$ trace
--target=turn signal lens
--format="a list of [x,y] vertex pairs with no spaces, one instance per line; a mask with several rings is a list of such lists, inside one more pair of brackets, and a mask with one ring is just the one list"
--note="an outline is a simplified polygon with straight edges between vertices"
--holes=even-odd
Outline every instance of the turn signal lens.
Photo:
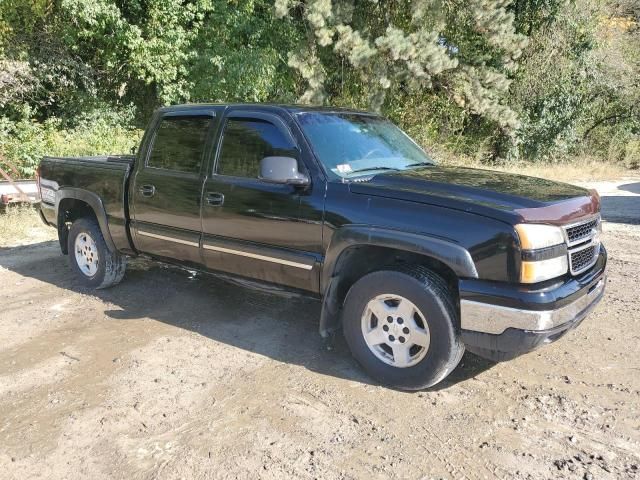
[[566,255],[561,256],[545,260],[535,261],[522,261],[521,272],[521,283],[536,283],[558,277],[565,274],[568,270],[568,260]]

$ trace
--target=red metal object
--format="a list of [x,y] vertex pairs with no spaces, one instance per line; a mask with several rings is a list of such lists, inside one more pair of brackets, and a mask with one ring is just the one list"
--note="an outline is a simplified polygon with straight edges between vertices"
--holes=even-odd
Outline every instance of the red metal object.
[[[12,203],[36,203],[40,197],[39,193],[39,179],[38,177],[37,186],[38,190],[34,192],[35,182],[31,181],[15,181],[4,169],[0,168],[0,176],[4,178],[6,182],[0,182],[0,204],[5,205]],[[0,155],[0,160],[9,167],[14,174],[18,177],[19,173],[16,167]]]
[[[1,168],[0,169],[0,175],[5,178],[5,179],[18,193],[21,198],[26,202],[30,202],[28,195],[21,189],[5,171]],[[3,195],[3,197],[5,196],[7,195]]]
[[41,177],[40,176],[40,167],[39,165],[36,169],[35,173],[35,177],[37,188],[39,198],[42,198],[41,184],[40,181]]

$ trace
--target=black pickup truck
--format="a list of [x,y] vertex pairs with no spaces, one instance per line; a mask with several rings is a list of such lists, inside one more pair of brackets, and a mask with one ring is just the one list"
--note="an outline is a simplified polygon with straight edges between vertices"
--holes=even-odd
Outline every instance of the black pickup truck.
[[475,169],[437,166],[407,135],[389,121],[371,113],[342,109],[276,105],[225,105],[204,104],[166,107],[155,112],[136,156],[65,158],[44,157],[40,166],[41,218],[57,229],[62,253],[69,255],[71,267],[88,286],[104,289],[123,279],[127,257],[142,255],[188,268],[249,280],[254,284],[290,289],[318,298],[322,303],[319,333],[328,338],[341,327],[353,355],[373,378],[400,389],[421,389],[438,383],[455,368],[465,349],[494,360],[506,360],[553,341],[578,325],[600,300],[604,292],[606,252],[600,241],[600,200],[596,192],[536,178]]

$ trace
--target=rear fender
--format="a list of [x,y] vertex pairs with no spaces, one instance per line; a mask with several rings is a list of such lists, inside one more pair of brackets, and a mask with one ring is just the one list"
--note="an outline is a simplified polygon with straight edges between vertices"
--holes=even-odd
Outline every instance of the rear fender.
[[[60,210],[60,205],[64,200],[73,199],[81,201],[87,204],[92,210],[98,222],[101,231],[107,245],[111,251],[117,251],[110,233],[106,210],[100,197],[94,193],[86,190],[74,188],[64,188],[56,191],[56,201],[55,205],[57,224],[59,232],[64,228],[64,209]],[[63,253],[67,253],[67,246],[62,244],[62,234],[61,237],[61,246]]]

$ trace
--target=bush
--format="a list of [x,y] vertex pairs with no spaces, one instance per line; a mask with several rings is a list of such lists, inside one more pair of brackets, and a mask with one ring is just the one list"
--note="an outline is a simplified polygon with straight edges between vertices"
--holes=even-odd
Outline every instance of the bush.
[[631,169],[640,169],[640,137],[637,138],[629,141],[626,146],[623,161],[624,166]]
[[133,113],[131,109],[119,110],[110,110],[103,108],[92,111],[78,119],[74,126],[65,126],[60,119],[53,117],[41,122],[29,118],[13,121],[5,117],[0,117],[0,166],[4,169],[10,171],[9,164],[14,165],[18,170],[22,178],[32,178],[42,156],[76,156],[106,154],[126,154],[139,143],[142,131],[130,126],[133,122]]

